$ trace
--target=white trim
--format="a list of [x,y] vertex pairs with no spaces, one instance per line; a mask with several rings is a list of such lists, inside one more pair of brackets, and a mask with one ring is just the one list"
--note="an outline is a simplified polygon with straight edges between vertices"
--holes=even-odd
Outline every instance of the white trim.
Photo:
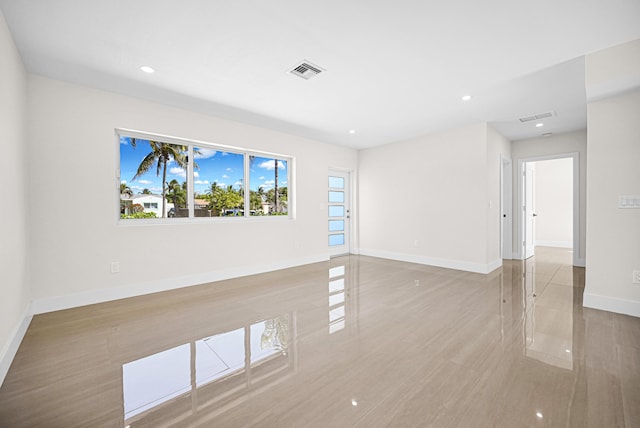
[[368,249],[360,248],[359,254],[361,255],[388,259],[439,267],[464,271],[476,273],[487,274],[502,266],[502,259],[497,259],[487,264],[483,264],[470,262],[442,259],[410,254],[393,252],[381,250]]
[[32,305],[30,304],[25,308],[19,324],[15,326],[15,327],[9,336],[9,339],[0,352],[0,386],[2,385],[20,345],[33,318]]
[[32,314],[38,314],[82,306],[149,294],[234,278],[263,273],[326,261],[329,257],[325,254],[292,259],[274,263],[226,269],[198,274],[157,280],[148,282],[106,289],[101,289],[61,296],[56,296],[35,300],[32,304]]
[[518,212],[519,217],[519,221],[517,233],[518,239],[516,248],[513,252],[516,259],[523,260],[524,256],[522,245],[524,238],[525,227],[523,219],[522,207],[524,206],[523,181],[523,174],[525,163],[530,162],[569,158],[573,158],[573,217],[572,221],[573,225],[573,265],[585,267],[585,258],[580,256],[580,163],[579,152],[570,152],[568,153],[563,153],[539,156],[520,158],[518,159],[517,180],[517,199],[518,203],[516,212]]
[[589,308],[597,309],[616,313],[640,317],[640,301],[635,301],[611,297],[588,293],[585,292],[583,296],[583,306]]
[[556,247],[563,248],[573,248],[573,243],[569,241],[554,241],[540,240],[536,240],[535,243],[536,246]]

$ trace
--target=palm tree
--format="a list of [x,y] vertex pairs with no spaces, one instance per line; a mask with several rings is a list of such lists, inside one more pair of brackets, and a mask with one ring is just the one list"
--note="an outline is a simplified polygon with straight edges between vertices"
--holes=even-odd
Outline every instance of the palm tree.
[[153,193],[148,189],[148,188],[144,188],[142,191],[142,194],[149,195]]
[[131,198],[133,194],[132,190],[125,182],[121,182],[120,187],[120,210],[121,214],[127,214],[127,207],[131,205],[132,202],[129,199],[123,200],[123,196],[126,198]]
[[130,197],[134,194],[133,193],[131,189],[126,183],[127,182],[121,182],[120,187],[120,194],[122,195],[126,195]]
[[183,189],[183,187],[177,180],[173,179],[168,184],[168,190],[173,201],[175,211],[177,214],[178,207],[184,203],[185,201],[186,192]]
[[[151,152],[142,160],[132,181],[146,173],[156,163],[156,175],[159,176],[162,169],[162,217],[166,217],[166,190],[167,192],[166,179],[167,166],[171,161],[175,161],[177,165],[186,170],[187,162],[187,158],[185,153],[188,147],[148,140],[148,142],[151,148]],[[131,142],[132,147],[136,147],[137,140],[132,137]]]

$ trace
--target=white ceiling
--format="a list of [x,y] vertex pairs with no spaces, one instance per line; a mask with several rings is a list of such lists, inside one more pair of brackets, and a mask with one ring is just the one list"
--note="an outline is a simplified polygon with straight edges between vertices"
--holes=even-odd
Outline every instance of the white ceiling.
[[[640,0],[540,0],[533,2],[506,0],[453,0],[443,1],[411,0],[379,1],[369,0],[244,0],[230,1],[208,0],[0,0],[0,6],[29,72],[130,95],[337,144],[362,148],[393,142],[476,122],[489,121],[510,140],[586,128],[584,54],[640,38]],[[327,70],[309,81],[286,73],[303,58]],[[520,124],[518,118],[552,110],[558,114],[536,129],[533,123]],[[157,71],[146,75],[138,67],[149,64]],[[463,94],[473,94],[471,102],[460,101]]]

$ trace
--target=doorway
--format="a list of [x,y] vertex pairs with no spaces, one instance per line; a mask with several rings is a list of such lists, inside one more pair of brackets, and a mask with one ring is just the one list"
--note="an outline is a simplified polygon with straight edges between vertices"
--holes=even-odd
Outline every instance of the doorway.
[[535,245],[572,248],[573,252],[573,265],[579,265],[580,242],[579,229],[579,153],[568,153],[539,157],[527,158],[518,160],[518,206],[522,207],[518,219],[518,237],[517,258],[523,260],[535,255]]
[[348,171],[330,170],[328,177],[328,239],[329,255],[331,257],[350,253],[350,221],[351,217],[350,200],[350,174]]

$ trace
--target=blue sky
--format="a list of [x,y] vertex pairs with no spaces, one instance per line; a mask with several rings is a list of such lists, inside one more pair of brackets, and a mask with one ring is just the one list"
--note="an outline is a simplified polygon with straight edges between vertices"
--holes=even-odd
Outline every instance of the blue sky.
[[[212,148],[195,146],[200,152],[194,156],[198,167],[194,172],[194,191],[203,195],[213,182],[217,182],[219,186],[224,187],[231,185],[236,189],[242,187],[244,177],[243,168],[243,155],[229,152],[218,151]],[[134,181],[132,180],[140,163],[151,150],[149,144],[146,140],[138,140],[135,149],[131,146],[129,137],[120,136],[120,180],[128,185],[134,193],[141,193],[144,188],[148,188],[152,193],[161,194],[161,186],[162,172],[157,177],[155,165],[146,173]],[[274,158],[255,157],[251,163],[250,178],[250,190],[257,190],[260,186],[266,191],[274,187],[275,175],[275,162]],[[186,171],[174,162],[170,162],[167,169],[167,183],[174,179],[181,183],[186,180]],[[287,162],[278,159],[279,187],[287,187]]]

